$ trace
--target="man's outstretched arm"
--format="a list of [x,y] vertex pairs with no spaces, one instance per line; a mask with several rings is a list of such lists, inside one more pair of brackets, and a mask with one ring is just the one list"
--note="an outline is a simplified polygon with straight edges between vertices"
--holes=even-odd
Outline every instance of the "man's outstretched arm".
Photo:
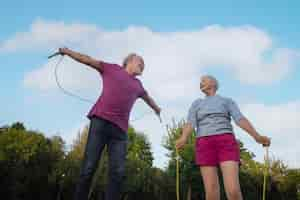
[[151,96],[147,95],[149,94],[147,92],[145,95],[141,97],[155,112],[159,117],[161,110],[160,108],[156,103]]
[[81,63],[89,66],[93,68],[102,72],[103,70],[103,66],[101,65],[101,61],[95,59],[87,55],[82,54],[71,50],[67,48],[59,48],[59,53],[62,55],[66,55],[77,61]]

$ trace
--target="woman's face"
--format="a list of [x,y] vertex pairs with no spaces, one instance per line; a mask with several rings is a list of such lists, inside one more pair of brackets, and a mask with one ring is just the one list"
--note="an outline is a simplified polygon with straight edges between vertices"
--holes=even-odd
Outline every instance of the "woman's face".
[[215,85],[214,81],[210,79],[207,77],[202,77],[200,83],[200,88],[203,93],[207,93],[207,91],[212,89],[216,86]]

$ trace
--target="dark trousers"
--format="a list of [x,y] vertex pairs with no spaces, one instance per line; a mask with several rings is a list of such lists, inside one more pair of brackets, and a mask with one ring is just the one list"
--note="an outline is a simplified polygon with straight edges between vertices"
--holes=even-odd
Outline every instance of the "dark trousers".
[[109,175],[108,186],[105,194],[107,200],[118,200],[120,195],[122,181],[123,181],[125,169],[125,163],[127,151],[127,135],[124,131],[114,124],[106,120],[95,117],[91,119],[87,142],[85,149],[84,159],[81,168],[79,181],[77,184],[74,199],[77,200],[88,200],[88,196],[93,176],[97,168],[99,160],[101,159],[101,154],[106,144],[107,145],[109,161]]

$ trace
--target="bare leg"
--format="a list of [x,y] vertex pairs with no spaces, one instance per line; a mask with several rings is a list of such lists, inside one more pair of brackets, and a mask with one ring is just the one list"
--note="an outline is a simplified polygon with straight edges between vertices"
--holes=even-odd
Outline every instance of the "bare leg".
[[206,200],[220,200],[220,195],[218,175],[217,167],[209,166],[201,166],[200,169],[202,177],[204,183]]
[[225,185],[225,189],[228,200],[241,200],[243,199],[240,187],[239,178],[239,163],[235,161],[225,161],[220,164],[221,169],[223,177],[224,185]]

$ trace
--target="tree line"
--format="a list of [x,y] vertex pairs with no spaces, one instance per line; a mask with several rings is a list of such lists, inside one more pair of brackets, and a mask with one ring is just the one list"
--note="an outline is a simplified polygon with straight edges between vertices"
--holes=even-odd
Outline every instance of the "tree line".
[[[71,200],[73,195],[78,178],[88,132],[88,126],[78,133],[70,148],[66,148],[65,141],[59,136],[47,137],[42,132],[29,130],[19,121],[11,125],[0,127],[0,191],[1,199],[16,200]],[[179,136],[183,122],[174,122],[165,129],[167,133],[162,145],[167,149],[169,160],[167,166],[163,169],[153,166],[153,154],[151,150],[151,145],[145,133],[138,132],[132,126],[128,132],[128,152],[126,166],[126,176],[121,196],[121,200],[137,200],[141,199],[170,200],[176,199],[176,155],[174,143]],[[267,200],[300,200],[300,169],[289,169],[281,160],[272,159],[269,164],[269,172],[267,178]],[[204,189],[199,169],[194,163],[194,150],[195,134],[190,139],[185,149],[179,152],[180,168],[180,191],[181,199],[188,200],[199,200],[204,199]],[[263,173],[265,169],[265,164],[254,160],[255,155],[251,152],[240,141],[241,160],[240,181],[244,199],[248,200],[258,200],[262,198],[263,180]],[[89,200],[103,200],[107,181],[108,162],[106,150],[104,151],[93,180],[89,196]],[[221,186],[221,199],[226,199],[224,188]]]

